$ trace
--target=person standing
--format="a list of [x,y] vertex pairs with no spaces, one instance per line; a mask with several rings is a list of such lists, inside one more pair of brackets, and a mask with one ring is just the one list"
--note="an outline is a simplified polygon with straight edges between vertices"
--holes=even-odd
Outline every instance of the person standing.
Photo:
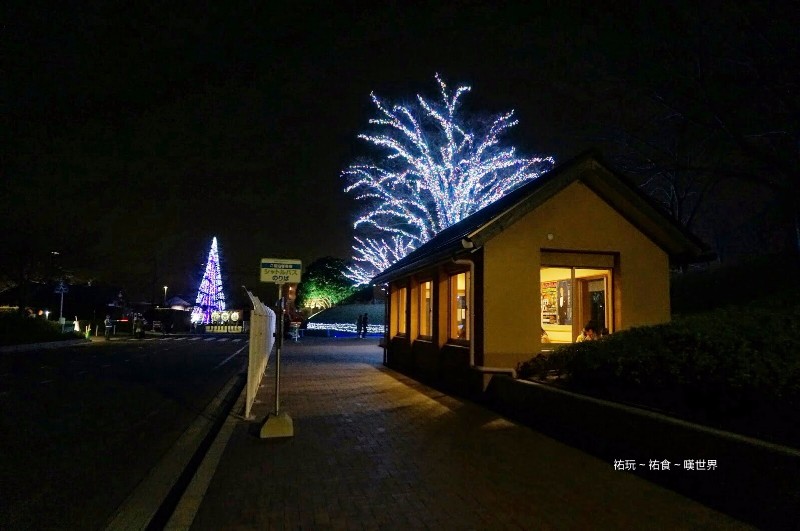
[[366,339],[367,334],[368,318],[368,314],[366,311],[363,315],[362,320],[362,333],[361,337]]
[[357,334],[357,338],[361,338],[364,327],[363,315],[359,314],[357,319],[356,326]]
[[559,282],[559,295],[557,299],[557,314],[558,324],[561,325],[571,324],[570,313],[571,300],[570,299],[570,294],[567,283],[563,282]]
[[140,339],[144,339],[144,324],[142,318],[138,314],[134,318],[134,337]]
[[110,315],[106,315],[106,317],[104,321],[105,331],[105,339],[110,341],[110,337],[113,325],[111,318],[110,320]]

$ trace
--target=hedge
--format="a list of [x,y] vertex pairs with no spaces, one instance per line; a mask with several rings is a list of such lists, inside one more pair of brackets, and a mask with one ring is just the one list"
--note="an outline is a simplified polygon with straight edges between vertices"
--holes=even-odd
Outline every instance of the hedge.
[[679,318],[668,324],[635,328],[610,335],[596,341],[566,345],[522,363],[517,368],[520,377],[549,382],[564,388],[600,397],[649,408],[691,420],[800,447],[800,340],[800,305],[792,293],[769,303],[754,304],[748,307],[729,307],[690,317]]
[[39,318],[24,317],[14,312],[0,312],[0,346],[46,342],[79,338],[83,336],[71,330],[65,333],[61,333],[61,325],[57,322]]

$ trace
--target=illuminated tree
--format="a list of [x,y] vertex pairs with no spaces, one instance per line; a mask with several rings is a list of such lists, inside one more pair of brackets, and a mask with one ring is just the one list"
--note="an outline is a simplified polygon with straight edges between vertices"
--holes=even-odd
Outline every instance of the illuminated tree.
[[215,236],[212,241],[204,274],[201,283],[199,287],[195,305],[192,311],[191,320],[194,323],[198,323],[207,324],[211,322],[211,314],[215,311],[220,311],[225,309],[225,299],[222,287],[217,240]]
[[354,293],[355,289],[350,281],[344,276],[345,266],[344,260],[331,257],[324,257],[312,262],[303,273],[303,281],[298,285],[297,304],[309,308],[327,309],[337,304]]
[[387,105],[373,93],[371,97],[379,116],[368,121],[380,131],[357,136],[386,151],[385,157],[376,164],[352,164],[342,175],[349,181],[345,191],[354,193],[356,198],[367,202],[367,211],[353,223],[356,230],[353,265],[348,267],[347,277],[359,284],[368,283],[372,277],[447,227],[498,199],[521,184],[550,169],[554,161],[550,157],[518,158],[513,147],[500,147],[499,138],[505,131],[518,123],[511,111],[486,122],[458,116],[459,100],[471,87],[460,86],[452,93],[437,74],[436,79],[440,88],[441,102],[435,103],[417,94],[416,105]]

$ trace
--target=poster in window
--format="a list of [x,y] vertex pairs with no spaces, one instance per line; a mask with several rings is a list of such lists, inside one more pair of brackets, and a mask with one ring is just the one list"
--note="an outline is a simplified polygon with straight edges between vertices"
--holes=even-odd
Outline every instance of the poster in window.
[[557,310],[558,325],[572,325],[572,284],[570,280],[563,280],[558,282]]
[[542,313],[541,318],[542,325],[557,324],[557,282],[553,281],[541,282],[541,309]]

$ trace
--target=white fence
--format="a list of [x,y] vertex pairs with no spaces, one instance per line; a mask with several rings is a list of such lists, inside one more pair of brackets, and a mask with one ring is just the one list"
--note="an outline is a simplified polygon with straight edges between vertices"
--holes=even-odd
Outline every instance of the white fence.
[[247,292],[253,305],[250,322],[249,343],[249,352],[245,410],[244,414],[245,418],[250,418],[251,409],[257,392],[267,366],[269,354],[271,353],[275,341],[276,315],[274,311],[266,306],[248,290]]

